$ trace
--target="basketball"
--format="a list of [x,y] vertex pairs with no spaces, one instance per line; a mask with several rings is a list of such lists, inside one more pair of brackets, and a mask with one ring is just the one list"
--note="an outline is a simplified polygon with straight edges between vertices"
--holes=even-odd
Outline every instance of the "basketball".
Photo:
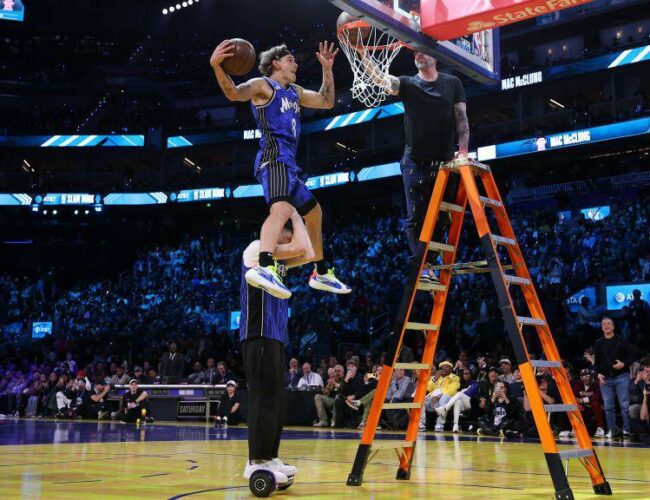
[[256,59],[256,53],[251,43],[246,40],[239,38],[230,39],[233,45],[234,55],[224,60],[221,66],[226,73],[233,76],[242,76],[248,74],[254,67]]
[[[364,27],[352,27],[347,30],[349,44],[355,47],[367,40],[371,30],[372,29],[366,26]],[[342,12],[337,19],[337,34],[340,28],[345,25],[360,20],[346,12]],[[358,40],[360,36],[361,40]]]

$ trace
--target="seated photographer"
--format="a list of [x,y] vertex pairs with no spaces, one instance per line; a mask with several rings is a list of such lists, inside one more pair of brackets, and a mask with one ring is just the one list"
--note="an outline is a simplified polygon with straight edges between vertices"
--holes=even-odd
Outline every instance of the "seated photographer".
[[313,427],[327,427],[330,425],[328,416],[331,412],[332,418],[332,427],[336,421],[336,412],[335,399],[338,394],[345,375],[343,365],[337,365],[333,368],[328,369],[333,371],[333,377],[329,378],[327,384],[323,390],[323,394],[315,394],[314,401],[317,413],[318,420]]
[[298,390],[307,390],[320,387],[322,389],[324,386],[323,380],[319,374],[312,371],[311,368],[311,363],[305,362],[302,366],[302,372],[303,374],[298,382],[297,387]]
[[349,406],[344,403],[351,402],[359,398],[365,392],[364,385],[364,378],[362,374],[358,372],[358,361],[354,358],[347,362],[347,372],[339,390],[339,394],[335,399],[335,418],[332,426],[342,428],[345,424],[347,416],[352,418],[354,427],[358,426],[357,417],[357,412],[353,412]]
[[244,420],[240,411],[240,398],[237,392],[237,383],[233,380],[229,380],[226,385],[226,393],[221,397],[217,413],[216,420],[217,425],[221,425],[225,426],[230,425],[237,425]]
[[129,390],[122,396],[122,409],[113,417],[124,422],[135,422],[139,419],[143,419],[147,422],[153,422],[154,420],[150,414],[148,402],[148,393],[138,387],[137,380],[131,379],[129,382]]
[[106,398],[111,389],[111,386],[105,383],[102,379],[98,379],[91,394],[87,412],[85,416],[90,419],[104,420],[110,418],[110,406]]
[[491,398],[487,401],[486,414],[482,417],[478,419],[478,424],[477,435],[497,435],[504,437],[510,434],[518,436],[518,432],[515,431],[520,418],[520,413],[518,403],[507,395],[506,386],[504,382],[496,382]]

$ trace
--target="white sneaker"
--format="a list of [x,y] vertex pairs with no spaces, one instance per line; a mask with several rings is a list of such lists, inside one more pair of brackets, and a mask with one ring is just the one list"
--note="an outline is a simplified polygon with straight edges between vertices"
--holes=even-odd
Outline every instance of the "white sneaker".
[[437,423],[434,428],[435,432],[443,432],[444,430],[444,424],[439,424]]
[[228,425],[228,419],[227,417],[223,417],[222,421],[223,427],[227,427]]
[[351,288],[339,280],[334,273],[334,269],[329,269],[327,273],[323,275],[318,274],[315,269],[310,277],[309,284],[310,287],[318,290],[329,292],[336,294],[348,294],[351,292]]
[[446,418],[447,413],[447,409],[443,406],[442,406],[434,408],[436,412],[442,419]]
[[424,432],[426,431],[426,425],[421,423],[419,425],[419,431]]
[[262,289],[274,297],[285,300],[291,297],[291,291],[285,286],[277,272],[277,265],[263,267],[261,266],[257,266],[248,270],[245,275],[246,282],[251,286]]
[[297,473],[297,467],[287,464],[283,463],[279,458],[275,458],[271,461],[276,465],[277,470],[283,473],[288,477],[293,476]]
[[605,437],[605,433],[603,428],[598,427],[594,435],[594,437],[599,438],[603,438]]
[[286,474],[285,474],[279,470],[273,460],[270,460],[265,462],[253,464],[249,461],[247,461],[243,475],[245,479],[249,479],[255,471],[260,470],[266,470],[270,472],[274,475],[275,479],[278,484],[286,484],[289,480]]
[[610,439],[611,441],[612,437],[612,431],[610,430],[606,433],[605,437],[606,439]]
[[571,438],[575,437],[575,435],[573,431],[562,431],[559,433],[559,437],[562,438]]
[[458,424],[454,424],[453,427],[452,432],[455,433],[460,433],[460,428]]

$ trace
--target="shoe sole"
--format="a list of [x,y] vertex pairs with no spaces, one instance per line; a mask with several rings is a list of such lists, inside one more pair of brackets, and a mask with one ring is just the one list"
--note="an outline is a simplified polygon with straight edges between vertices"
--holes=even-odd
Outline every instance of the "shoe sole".
[[254,270],[249,270],[245,275],[245,279],[247,283],[251,286],[255,288],[261,289],[273,296],[279,299],[285,300],[291,297],[292,294],[289,290],[280,288],[272,285],[266,280],[262,281],[258,281],[258,279],[263,279],[255,272],[250,272]]
[[347,294],[351,293],[351,288],[339,289],[322,284],[320,282],[313,280],[309,280],[309,286],[314,289],[318,290],[332,293],[337,294]]

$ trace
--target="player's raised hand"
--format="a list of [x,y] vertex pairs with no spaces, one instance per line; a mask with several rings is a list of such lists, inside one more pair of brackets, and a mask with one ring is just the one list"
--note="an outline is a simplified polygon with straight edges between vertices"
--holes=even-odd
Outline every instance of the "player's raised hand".
[[210,58],[210,64],[213,68],[221,64],[225,59],[234,56],[234,48],[233,43],[229,40],[224,40],[216,47],[212,54]]
[[335,57],[338,53],[339,49],[334,50],[334,43],[329,43],[326,41],[319,43],[319,50],[316,55],[320,63],[324,69],[332,69]]

